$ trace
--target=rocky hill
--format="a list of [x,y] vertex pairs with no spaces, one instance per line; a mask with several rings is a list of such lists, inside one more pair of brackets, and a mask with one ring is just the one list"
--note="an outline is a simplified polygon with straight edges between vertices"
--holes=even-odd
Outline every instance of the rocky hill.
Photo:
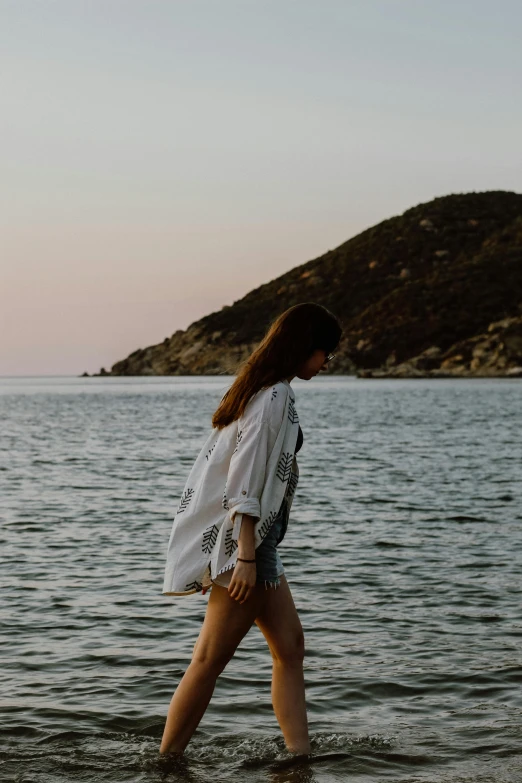
[[333,311],[342,321],[346,332],[329,372],[370,376],[467,375],[517,375],[522,365],[522,194],[494,190],[490,192],[448,195],[416,206],[365,231],[318,258],[309,261],[255,289],[236,302],[202,318],[156,345],[137,350],[100,375],[161,375],[234,374],[238,363],[249,355],[275,317],[287,307],[306,300],[321,303]]

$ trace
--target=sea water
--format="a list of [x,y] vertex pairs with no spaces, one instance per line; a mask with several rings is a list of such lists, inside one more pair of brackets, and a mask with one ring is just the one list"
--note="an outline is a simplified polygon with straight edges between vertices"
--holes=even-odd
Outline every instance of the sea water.
[[187,474],[210,429],[211,416],[232,380],[231,376],[160,378],[0,378],[1,654],[1,720],[0,779],[31,783],[72,781],[319,782],[328,781],[522,781],[522,383],[516,380],[366,380],[328,375],[292,382],[305,443],[298,455],[300,476],[288,529],[279,551],[305,634],[305,680],[312,753],[309,759],[294,761],[287,752],[270,701],[271,657],[261,631],[254,625],[219,678],[210,705],[179,764],[159,759],[158,750],[168,703],[190,660],[210,594],[166,598],[161,595],[167,540]]

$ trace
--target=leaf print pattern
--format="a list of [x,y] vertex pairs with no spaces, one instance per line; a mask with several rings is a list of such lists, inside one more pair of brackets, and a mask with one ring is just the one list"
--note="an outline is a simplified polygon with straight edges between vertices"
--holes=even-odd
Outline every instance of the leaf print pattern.
[[272,389],[271,397],[272,401],[277,395],[277,390],[274,386]]
[[290,397],[289,401],[288,420],[293,424],[297,423],[299,420],[297,412],[295,408],[294,402]]
[[210,450],[209,450],[205,456],[207,460],[208,461],[216,445],[216,443],[214,443]]
[[287,490],[285,494],[286,497],[292,497],[295,493],[298,481],[298,475],[292,471],[291,472],[287,487]]
[[206,553],[210,553],[214,547],[219,529],[217,525],[213,524],[212,526],[205,531],[203,535],[202,546],[202,551]]
[[195,580],[191,582],[187,584],[186,583],[184,590],[187,590],[186,591],[195,589],[198,591],[202,589],[202,583],[197,580]]
[[242,430],[239,430],[237,434],[236,440],[236,444],[233,454],[235,454],[238,449],[239,443],[241,442],[242,438]]
[[180,504],[177,511],[176,510],[176,515],[185,511],[189,503],[192,498],[195,490],[191,488],[187,488],[183,493],[180,502]]
[[276,474],[279,479],[283,482],[288,481],[290,477],[293,460],[294,455],[290,452],[283,452],[280,459],[277,469]]
[[227,557],[230,557],[238,546],[238,542],[232,539],[232,528],[227,529],[225,536],[225,541],[224,546]]
[[271,511],[269,515],[262,524],[259,529],[259,534],[262,540],[265,538],[277,515],[277,511]]

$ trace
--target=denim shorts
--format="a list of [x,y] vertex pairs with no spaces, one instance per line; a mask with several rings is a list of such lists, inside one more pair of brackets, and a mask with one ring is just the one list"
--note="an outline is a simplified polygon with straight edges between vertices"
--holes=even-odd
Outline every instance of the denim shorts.
[[[283,564],[276,547],[282,540],[286,532],[288,522],[284,500],[281,508],[270,529],[263,541],[255,550],[256,568],[256,584],[265,584],[265,589],[269,587],[276,587],[280,585],[280,577],[284,572]],[[232,568],[217,576],[213,581],[222,586],[228,586],[233,572]]]

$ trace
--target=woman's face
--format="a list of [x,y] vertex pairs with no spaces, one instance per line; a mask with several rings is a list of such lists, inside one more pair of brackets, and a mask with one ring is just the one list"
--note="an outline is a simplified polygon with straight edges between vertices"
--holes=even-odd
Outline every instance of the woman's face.
[[308,380],[327,367],[326,358],[328,354],[322,349],[315,349],[311,355],[299,368],[296,374],[298,378]]

